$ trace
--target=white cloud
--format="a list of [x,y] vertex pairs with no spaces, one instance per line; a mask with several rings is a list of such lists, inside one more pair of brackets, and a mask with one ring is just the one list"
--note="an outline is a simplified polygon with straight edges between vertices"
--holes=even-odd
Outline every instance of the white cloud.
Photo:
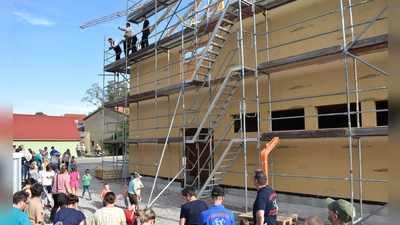
[[14,11],[13,14],[17,17],[19,21],[25,21],[33,25],[50,26],[55,25],[55,22],[53,22],[43,19],[33,16],[29,14],[16,11]]

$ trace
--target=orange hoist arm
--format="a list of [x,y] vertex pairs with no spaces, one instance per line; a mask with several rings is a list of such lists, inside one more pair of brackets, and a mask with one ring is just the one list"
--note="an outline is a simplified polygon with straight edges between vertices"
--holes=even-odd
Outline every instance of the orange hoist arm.
[[261,169],[264,170],[267,176],[267,186],[269,181],[268,176],[268,156],[271,151],[280,143],[280,138],[276,136],[270,142],[266,144],[264,148],[261,152],[260,156],[261,160]]

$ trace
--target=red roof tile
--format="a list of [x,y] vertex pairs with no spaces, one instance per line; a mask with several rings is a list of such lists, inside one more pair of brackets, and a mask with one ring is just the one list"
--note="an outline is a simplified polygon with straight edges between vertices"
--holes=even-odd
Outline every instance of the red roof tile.
[[65,114],[64,117],[71,117],[78,121],[77,123],[79,124],[83,124],[84,121],[83,120],[86,116],[86,114]]
[[70,141],[74,140],[79,141],[80,137],[74,118],[68,117],[51,116],[33,115],[13,114],[13,140],[45,140]]

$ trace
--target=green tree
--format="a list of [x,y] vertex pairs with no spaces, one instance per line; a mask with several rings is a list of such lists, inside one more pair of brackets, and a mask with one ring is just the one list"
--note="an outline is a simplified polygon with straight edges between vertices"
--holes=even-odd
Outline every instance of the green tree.
[[42,115],[46,116],[47,114],[42,113],[44,112],[38,111],[40,112],[36,112],[35,115]]
[[[116,139],[120,140],[127,139],[129,138],[129,115],[126,115],[126,119],[122,121],[119,122],[117,131],[113,133],[114,134],[110,137],[106,139],[110,140],[114,140]],[[114,147],[118,148],[116,150],[116,155],[123,155],[124,143],[120,143],[122,144],[118,144],[111,146],[109,145],[105,146],[105,148],[108,152],[107,156],[112,154],[112,148]],[[128,148],[128,145],[125,147]],[[125,136],[124,134],[125,131]]]
[[103,97],[105,102],[106,102],[122,98],[128,96],[129,92],[127,87],[126,82],[115,82],[115,84],[113,80],[109,80],[105,88],[103,93],[103,88],[98,84],[100,83],[95,83],[91,84],[91,87],[87,90],[86,91],[84,97],[82,97],[81,101],[94,106],[101,107],[103,99]]

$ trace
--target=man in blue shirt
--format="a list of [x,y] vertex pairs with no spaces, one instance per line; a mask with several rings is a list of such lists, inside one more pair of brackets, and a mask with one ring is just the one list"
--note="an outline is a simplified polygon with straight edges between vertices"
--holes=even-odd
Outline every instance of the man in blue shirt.
[[53,146],[51,147],[50,156],[53,156],[57,154],[58,153],[60,152],[54,148],[56,147]]
[[271,225],[277,225],[277,216],[278,210],[277,195],[274,190],[267,185],[267,179],[266,174],[263,170],[259,169],[255,171],[253,178],[254,185],[257,189],[257,196],[254,202],[253,207],[253,219],[254,225],[262,225],[266,224]]
[[211,196],[212,201],[213,199],[213,205],[207,210],[202,212],[200,216],[200,220],[199,224],[202,225],[221,225],[219,224],[228,225],[234,225],[234,216],[232,212],[224,207],[222,203],[224,200],[225,193],[223,188],[217,186],[212,189]]
[[13,194],[13,225],[30,225],[30,222],[28,216],[24,211],[23,213],[24,208],[28,205],[29,201],[28,199],[29,195],[27,192],[23,191],[19,191]]

